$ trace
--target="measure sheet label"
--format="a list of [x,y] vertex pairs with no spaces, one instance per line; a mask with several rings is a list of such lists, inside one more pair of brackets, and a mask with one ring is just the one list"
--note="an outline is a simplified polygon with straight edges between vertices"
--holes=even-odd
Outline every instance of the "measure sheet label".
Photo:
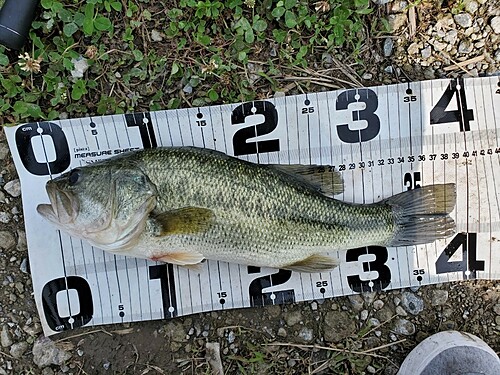
[[[5,129],[16,167],[20,177],[34,295],[45,333],[49,335],[82,326],[170,318],[199,312],[319,299],[377,290],[383,290],[468,279],[491,279],[500,277],[500,84],[498,76],[469,79],[438,80],[283,97],[230,105],[31,123]],[[72,168],[89,164],[124,152],[145,148],[182,145],[210,148],[256,163],[315,164],[343,173],[344,191],[336,199],[363,204],[373,203],[403,191],[439,183],[456,183],[458,199],[452,215],[457,224],[458,233],[450,238],[419,246],[391,248],[373,246],[333,252],[343,263],[329,273],[309,274],[208,261],[197,271],[176,266],[110,254],[57,230],[37,214],[36,206],[49,201],[45,191],[45,183]]]

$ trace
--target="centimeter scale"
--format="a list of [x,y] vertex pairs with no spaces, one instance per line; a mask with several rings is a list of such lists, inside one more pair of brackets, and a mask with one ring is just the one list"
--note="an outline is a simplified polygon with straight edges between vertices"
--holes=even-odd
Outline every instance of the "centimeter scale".
[[[469,279],[491,279],[500,277],[500,82],[498,76],[470,79],[438,80],[282,97],[239,104],[31,123],[5,129],[21,182],[24,213],[35,299],[46,335],[84,326],[156,319],[166,319],[198,312],[320,299],[370,291],[400,288]],[[366,247],[334,253],[343,263],[329,273],[309,274],[208,261],[197,271],[171,265],[112,255],[57,230],[36,213],[36,205],[49,202],[44,188],[47,181],[70,169],[124,152],[143,148],[189,145],[215,149],[256,163],[317,164],[342,172],[344,191],[337,199],[359,203],[372,203],[406,190],[437,183],[456,183],[458,199],[452,214],[459,232],[448,239],[425,245],[398,248]]]

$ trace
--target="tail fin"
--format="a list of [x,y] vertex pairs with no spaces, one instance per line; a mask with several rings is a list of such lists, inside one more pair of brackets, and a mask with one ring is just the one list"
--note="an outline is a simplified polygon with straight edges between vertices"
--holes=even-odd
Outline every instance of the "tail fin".
[[456,195],[455,184],[441,184],[426,186],[398,194],[385,200],[384,203],[392,207],[395,218],[396,228],[394,238],[387,246],[408,246],[433,242],[438,239],[449,237],[455,233],[455,222],[448,214],[454,209],[456,201]]

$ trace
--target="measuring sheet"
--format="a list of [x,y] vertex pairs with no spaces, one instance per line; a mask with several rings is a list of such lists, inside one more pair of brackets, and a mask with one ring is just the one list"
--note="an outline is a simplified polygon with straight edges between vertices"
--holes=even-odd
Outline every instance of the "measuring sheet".
[[[283,97],[230,105],[31,123],[5,129],[21,182],[24,213],[35,299],[46,336],[81,326],[170,318],[199,312],[328,298],[375,290],[383,290],[469,279],[500,279],[500,84],[498,76],[470,79],[438,80]],[[153,147],[191,145],[219,150],[249,161],[261,163],[291,163],[327,165],[343,174],[345,192],[336,199],[359,203],[372,203],[406,190],[437,183],[456,183],[458,200],[452,215],[459,231],[455,236],[426,245],[394,248],[366,247],[334,253],[343,263],[330,273],[309,274],[208,261],[198,271],[149,261],[112,255],[57,230],[36,213],[36,205],[49,202],[44,188],[47,181],[70,169],[131,150]]]

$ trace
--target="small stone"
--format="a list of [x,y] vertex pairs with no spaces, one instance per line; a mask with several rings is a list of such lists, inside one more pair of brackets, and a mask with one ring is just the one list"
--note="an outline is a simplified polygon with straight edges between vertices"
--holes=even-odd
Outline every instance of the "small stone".
[[421,50],[421,56],[423,59],[427,59],[431,56],[432,52],[432,50],[431,46],[427,46],[427,47]]
[[281,337],[286,337],[287,335],[287,334],[286,330],[282,327],[281,326],[278,330],[277,335]]
[[396,314],[400,316],[406,316],[408,315],[406,311],[404,310],[402,306],[397,306],[395,310]]
[[375,300],[373,303],[373,308],[377,310],[379,310],[384,306],[384,302],[381,300]]
[[0,212],[0,222],[6,224],[10,222],[12,215],[6,212]]
[[413,315],[417,315],[423,310],[424,306],[424,301],[419,297],[412,293],[408,292],[403,292],[402,295],[402,300],[401,304],[402,306],[405,310]]
[[15,358],[21,358],[22,356],[27,350],[29,346],[28,342],[22,341],[21,342],[15,343],[11,346],[10,350],[10,354]]
[[9,149],[7,145],[8,144],[1,143],[0,146],[0,160],[2,160],[6,159],[6,158],[9,153]]
[[322,54],[322,60],[324,64],[325,68],[330,68],[333,64],[333,56],[329,53],[326,52]]
[[[5,203],[5,195],[1,190],[0,193],[0,203]],[[0,160],[2,160],[1,158]]]
[[415,43],[410,44],[410,45],[407,50],[407,53],[411,55],[415,55],[419,52],[420,48],[419,49],[419,44],[414,42]]
[[159,42],[163,40],[163,38],[161,34],[158,30],[153,29],[151,32],[151,39],[156,42]]
[[14,236],[14,235],[7,231],[0,231],[0,250],[9,250],[15,247],[16,245],[16,240]]
[[193,88],[191,84],[189,83],[185,85],[182,90],[187,94],[191,94],[193,92]]
[[394,44],[394,42],[392,38],[385,38],[383,46],[383,52],[385,57],[388,57],[392,55]]
[[362,77],[365,80],[371,80],[373,78],[373,74],[366,72],[368,73],[364,73]]
[[408,3],[406,0],[402,0],[400,1],[393,1],[392,5],[391,6],[391,13],[398,13],[403,12],[407,9],[408,5]]
[[17,237],[18,237],[16,249],[22,252],[27,250],[27,242],[26,235],[24,230],[17,230]]
[[366,371],[371,374],[375,374],[377,371],[373,366],[369,365],[366,367]]
[[367,292],[362,294],[363,300],[364,300],[366,304],[372,304],[377,296],[377,293],[375,292]]
[[490,22],[490,26],[496,34],[500,34],[500,16],[496,16],[492,18]]
[[459,13],[454,16],[454,19],[457,24],[463,28],[468,28],[468,27],[472,26],[472,17],[470,14],[466,13]]
[[479,5],[476,1],[472,0],[470,0],[465,3],[465,9],[468,13],[473,14],[478,10],[479,6]]
[[41,373],[43,375],[53,375],[55,374],[53,370],[49,367],[47,367],[43,369]]
[[376,318],[370,318],[368,321],[368,325],[371,327],[375,327],[380,325],[380,321]]
[[40,368],[46,367],[52,364],[60,366],[71,357],[71,354],[64,350],[56,346],[56,344],[50,339],[43,336],[40,336],[35,342],[32,349],[33,357],[33,362]]
[[21,262],[20,267],[19,266],[20,271],[27,274],[28,272],[28,265],[27,258],[23,258]]
[[105,361],[103,364],[103,368],[106,370],[109,370],[110,366],[111,368],[111,363],[109,361]]
[[474,47],[473,46],[472,42],[470,40],[464,39],[466,40],[462,40],[458,47],[458,53],[463,54],[467,54],[471,53]]
[[369,313],[368,310],[362,310],[360,314],[360,318],[363,322],[364,321],[368,318]]
[[12,336],[7,326],[8,325],[3,325],[2,330],[0,333],[0,343],[3,348],[8,347],[12,345],[13,343]]
[[89,65],[86,58],[82,56],[77,57],[79,58],[74,58],[70,61],[73,63],[74,69],[70,72],[73,78],[83,78],[84,74],[88,69]]
[[448,45],[445,43],[437,41],[434,41],[433,46],[436,51],[440,51],[445,50]]
[[415,325],[411,322],[405,319],[397,319],[394,324],[393,329],[393,331],[397,334],[405,335],[406,336],[411,335],[415,333]]
[[306,342],[310,342],[313,340],[314,334],[313,336],[313,331],[311,328],[303,327],[300,331],[298,335],[298,336],[302,341]]
[[406,14],[402,13],[397,13],[399,14],[390,14],[388,17],[388,21],[390,28],[393,32],[397,31],[407,24],[408,19],[407,18]]
[[316,311],[318,309],[318,305],[316,301],[312,301],[314,302],[311,302],[311,309],[312,311]]
[[500,317],[498,314],[495,318],[495,324],[498,326],[500,326]]
[[364,301],[362,297],[358,294],[354,294],[356,295],[349,295],[348,298],[351,303],[354,310],[356,311],[360,311],[362,310],[364,305]]
[[494,314],[500,315],[500,303],[498,304],[497,304],[493,306],[493,311],[496,313]]
[[235,335],[234,331],[230,331],[228,334],[227,340],[229,344],[232,344],[235,340]]
[[454,29],[453,30],[449,30],[445,35],[443,39],[446,42],[452,45],[453,45],[456,43],[458,36],[458,31]]
[[21,188],[19,179],[15,179],[6,183],[4,186],[4,190],[13,197],[19,197],[21,194]]
[[84,351],[80,349],[77,350],[77,355],[80,357],[82,357],[84,353]]
[[299,323],[302,319],[302,315],[299,309],[294,311],[291,311],[286,314],[284,318],[286,322],[287,326],[291,327],[292,326]]
[[432,306],[436,306],[445,304],[448,298],[448,291],[444,290],[433,290],[431,293],[431,304]]

